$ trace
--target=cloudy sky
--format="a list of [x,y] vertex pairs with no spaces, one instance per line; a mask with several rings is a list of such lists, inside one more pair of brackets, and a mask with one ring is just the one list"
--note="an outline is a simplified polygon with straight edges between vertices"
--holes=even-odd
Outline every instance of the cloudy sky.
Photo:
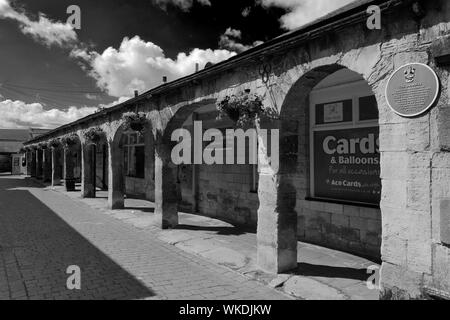
[[[306,23],[354,0],[96,0],[0,0],[0,128],[46,127],[51,128],[70,122],[94,112],[99,107],[107,107],[130,98],[134,90],[143,92],[161,84],[162,77],[167,76],[170,81],[194,72],[196,63],[202,67],[208,62],[216,63]],[[68,22],[67,8],[75,3],[81,10],[81,30],[75,30]]]

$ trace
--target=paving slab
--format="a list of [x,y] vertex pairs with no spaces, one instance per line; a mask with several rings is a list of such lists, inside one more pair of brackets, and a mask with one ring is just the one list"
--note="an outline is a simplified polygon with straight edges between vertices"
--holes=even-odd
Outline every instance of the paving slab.
[[[181,250],[206,259],[218,265],[225,266],[243,275],[247,278],[258,281],[273,288],[279,288],[299,299],[325,299],[327,294],[329,299],[358,299],[377,300],[380,293],[376,290],[368,290],[366,283],[368,266],[377,265],[375,262],[350,254],[298,241],[298,254],[299,268],[288,274],[279,276],[264,273],[256,267],[256,234],[234,226],[226,222],[207,217],[179,212],[180,225],[176,229],[168,230],[160,230],[160,218],[153,213],[154,204],[148,201],[140,199],[125,199],[125,210],[109,210],[106,205],[105,191],[98,191],[99,199],[81,199],[78,193],[67,193],[60,187],[53,190],[69,197],[74,200],[95,208],[101,213],[115,218],[138,229],[150,232],[160,240]],[[316,289],[310,289],[316,285]]]

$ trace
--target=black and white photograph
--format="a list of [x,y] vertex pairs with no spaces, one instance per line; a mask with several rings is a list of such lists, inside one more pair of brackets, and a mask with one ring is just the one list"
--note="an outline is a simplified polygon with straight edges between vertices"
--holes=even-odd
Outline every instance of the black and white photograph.
[[0,0],[0,300],[137,300],[165,311],[167,319],[279,319],[284,312],[296,312],[311,302],[323,301],[450,300],[450,0]]

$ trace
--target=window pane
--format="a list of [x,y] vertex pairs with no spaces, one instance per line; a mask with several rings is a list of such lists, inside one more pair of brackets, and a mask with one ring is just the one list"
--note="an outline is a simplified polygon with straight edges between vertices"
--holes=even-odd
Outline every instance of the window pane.
[[375,120],[379,117],[376,99],[375,96],[370,96],[366,97],[363,97],[359,99],[359,115],[360,121],[369,120]]
[[340,101],[323,104],[316,104],[316,124],[320,125],[322,124],[337,123],[346,122],[350,122],[353,120],[352,113],[353,113],[352,108],[353,104],[351,99],[348,100]]
[[136,144],[137,140],[137,134],[133,133],[135,134],[130,134],[130,144]]
[[124,168],[125,172],[128,176],[129,173],[128,158],[128,147],[124,147]]
[[138,178],[144,178],[145,174],[145,148],[142,146],[138,147],[135,147],[135,176]]
[[142,144],[146,143],[144,141],[144,136],[143,134],[139,134],[137,135],[138,139],[138,144]]

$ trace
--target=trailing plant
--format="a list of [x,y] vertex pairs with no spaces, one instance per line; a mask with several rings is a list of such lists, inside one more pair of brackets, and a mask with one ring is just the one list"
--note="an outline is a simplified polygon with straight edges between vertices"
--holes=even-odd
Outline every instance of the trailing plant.
[[103,133],[102,129],[98,127],[94,127],[85,132],[84,135],[85,139],[88,141],[95,143],[99,142]]
[[48,147],[55,148],[57,148],[60,144],[60,140],[55,138],[53,139],[51,139],[48,143]]
[[46,143],[42,142],[38,144],[39,148],[43,149],[44,150],[48,148],[46,147],[48,147]]
[[127,130],[131,130],[136,131],[140,133],[143,133],[148,120],[145,113],[141,112],[135,113],[137,112],[128,112],[123,114],[122,119],[124,123],[124,129]]
[[250,90],[246,90],[236,95],[227,96],[216,105],[219,114],[218,119],[221,119],[227,117],[236,123],[236,126],[241,128],[250,126],[254,126],[256,121],[262,117],[267,117],[273,119],[276,117],[276,113],[271,109],[263,107],[263,99],[261,96],[251,93]]
[[78,140],[78,136],[74,134],[70,134],[72,135],[65,136],[62,138],[61,139],[61,143],[66,146],[71,146],[76,144]]

